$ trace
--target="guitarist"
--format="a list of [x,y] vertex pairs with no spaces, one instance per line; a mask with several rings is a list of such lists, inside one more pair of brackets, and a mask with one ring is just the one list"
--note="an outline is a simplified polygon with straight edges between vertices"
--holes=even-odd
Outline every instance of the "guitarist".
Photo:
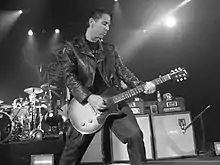
[[[64,70],[65,82],[71,94],[72,98],[76,99],[80,103],[89,103],[96,111],[100,112],[106,110],[106,104],[100,94],[108,88],[111,87],[121,88],[121,80],[126,84],[129,89],[143,83],[136,78],[123,64],[116,50],[115,46],[102,42],[102,40],[109,30],[111,22],[112,15],[101,9],[95,9],[92,13],[88,20],[89,26],[86,31],[85,35],[74,38],[70,41],[66,41],[62,55],[63,57],[61,61]],[[127,149],[131,165],[141,165],[146,161],[144,144],[143,139],[143,135],[137,123],[135,116],[127,105],[124,105],[119,107],[125,115],[119,118],[113,119],[110,123],[108,122],[110,128],[120,141],[127,144]],[[67,135],[66,145],[65,146],[60,161],[60,165],[79,165],[84,154],[95,134],[89,134],[83,135],[70,126]],[[145,93],[148,94],[155,92],[156,88],[154,83],[147,82],[145,86]]]

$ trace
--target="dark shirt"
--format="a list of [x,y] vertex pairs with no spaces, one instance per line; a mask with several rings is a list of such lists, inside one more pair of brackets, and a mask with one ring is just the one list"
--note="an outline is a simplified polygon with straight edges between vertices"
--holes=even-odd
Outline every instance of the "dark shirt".
[[[96,69],[95,77],[94,81],[93,86],[88,89],[94,94],[102,94],[107,88],[107,86],[101,75],[99,70],[97,66]],[[100,48],[99,49],[99,45],[98,42],[91,42],[87,40],[86,41],[87,43],[92,52],[95,57],[97,56]]]

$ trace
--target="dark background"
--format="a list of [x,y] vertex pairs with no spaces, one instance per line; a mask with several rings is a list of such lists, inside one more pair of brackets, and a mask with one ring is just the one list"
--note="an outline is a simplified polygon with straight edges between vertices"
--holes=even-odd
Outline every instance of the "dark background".
[[[136,76],[145,81],[150,80],[167,73],[172,69],[179,66],[184,66],[190,75],[187,81],[180,83],[173,82],[171,81],[158,87],[162,94],[168,92],[172,93],[173,96],[185,98],[187,110],[191,112],[193,118],[208,105],[212,105],[203,116],[207,142],[220,141],[220,137],[219,124],[220,126],[219,95],[220,90],[219,83],[219,70],[220,68],[218,55],[220,54],[220,12],[219,8],[220,4],[220,0],[194,0],[178,10],[174,14],[178,21],[176,27],[169,29],[161,26],[155,30],[144,33],[140,33],[140,39],[136,40],[132,37],[135,31],[140,31],[145,25],[150,26],[150,24],[160,16],[172,9],[182,2],[181,0],[120,0],[120,11],[116,9],[117,7],[113,0],[25,0],[1,0],[0,4],[1,12],[1,18],[6,11],[22,9],[25,11],[11,27],[4,30],[3,25],[0,25],[0,99],[9,105],[17,97],[27,97],[23,90],[28,87],[39,87],[41,83],[34,67],[39,64],[39,59],[48,59],[53,58],[52,52],[48,51],[47,44],[49,40],[52,36],[55,28],[61,29],[60,38],[60,42],[70,38],[79,33],[83,33],[86,27],[85,22],[91,10],[96,7],[101,7],[113,12],[113,22],[111,26],[111,30],[106,40],[117,45],[120,54],[125,64],[134,72]],[[38,51],[27,51],[27,47],[26,42],[28,37],[27,33],[29,29],[33,29],[38,45]],[[195,124],[195,131],[197,139],[198,147],[200,147],[201,135],[201,130],[199,124],[199,120]],[[145,99],[155,100],[156,96],[155,94]]]

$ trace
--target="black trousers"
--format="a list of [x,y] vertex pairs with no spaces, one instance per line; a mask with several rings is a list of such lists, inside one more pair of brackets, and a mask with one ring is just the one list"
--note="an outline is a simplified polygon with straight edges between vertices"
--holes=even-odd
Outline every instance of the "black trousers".
[[[127,149],[131,165],[142,165],[144,161],[145,163],[146,161],[146,157],[143,139],[143,134],[139,127],[137,123],[137,121],[133,113],[129,107],[123,107],[122,109],[125,115],[121,117],[106,122],[106,124],[109,124],[109,127],[120,141],[124,143],[127,143]],[[92,140],[95,134],[83,135],[77,131],[71,126],[70,125],[69,131],[64,149],[60,159],[59,165],[79,165],[82,158],[85,152]]]

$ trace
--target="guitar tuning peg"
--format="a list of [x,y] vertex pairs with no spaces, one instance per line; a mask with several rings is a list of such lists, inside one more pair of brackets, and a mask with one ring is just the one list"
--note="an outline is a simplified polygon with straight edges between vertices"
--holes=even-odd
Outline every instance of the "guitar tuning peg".
[[177,82],[179,82],[179,79],[177,79]]

